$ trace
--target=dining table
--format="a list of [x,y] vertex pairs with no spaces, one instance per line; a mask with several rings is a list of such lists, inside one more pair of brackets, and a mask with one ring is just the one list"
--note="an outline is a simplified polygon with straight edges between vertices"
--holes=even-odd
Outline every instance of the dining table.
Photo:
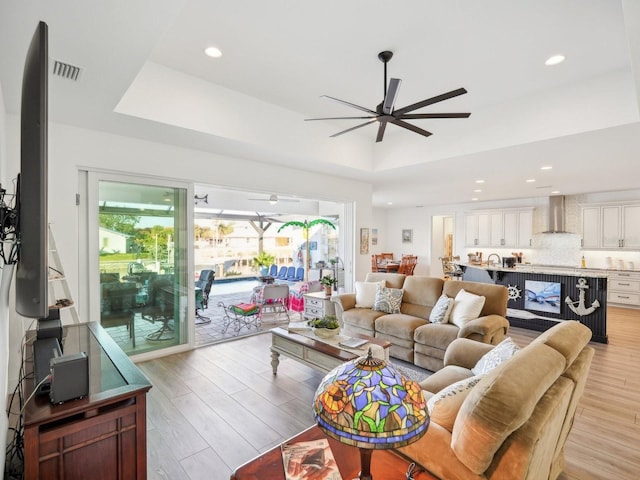
[[400,264],[400,262],[394,261],[388,261],[384,262],[381,262],[378,266],[378,272],[394,273],[398,271]]

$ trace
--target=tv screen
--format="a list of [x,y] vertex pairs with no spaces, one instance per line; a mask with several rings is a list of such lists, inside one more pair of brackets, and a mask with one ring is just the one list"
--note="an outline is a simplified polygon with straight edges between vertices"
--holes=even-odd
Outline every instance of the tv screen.
[[45,22],[39,22],[27,52],[23,76],[21,102],[21,163],[18,184],[18,221],[17,228],[20,245],[16,276],[16,311],[22,316],[38,318],[46,318],[48,314],[48,220],[47,191],[48,171],[47,167],[48,89],[48,28]]

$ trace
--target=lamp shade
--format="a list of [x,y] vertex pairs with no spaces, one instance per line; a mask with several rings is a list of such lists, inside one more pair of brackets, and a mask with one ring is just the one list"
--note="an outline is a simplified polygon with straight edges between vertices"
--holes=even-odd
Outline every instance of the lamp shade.
[[392,364],[373,357],[370,349],[368,356],[344,363],[327,374],[316,391],[314,403],[314,413],[318,426],[329,436],[345,444],[355,446],[361,449],[375,449],[398,448],[409,444],[418,439],[427,431],[429,420],[425,399],[419,384],[402,376]]

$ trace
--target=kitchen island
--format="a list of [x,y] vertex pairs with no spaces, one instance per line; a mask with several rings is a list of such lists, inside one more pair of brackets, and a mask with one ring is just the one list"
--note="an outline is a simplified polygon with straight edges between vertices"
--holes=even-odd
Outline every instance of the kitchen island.
[[603,271],[566,267],[535,265],[518,265],[512,269],[496,265],[484,265],[462,264],[463,280],[504,285],[509,289],[507,317],[511,325],[539,331],[543,331],[564,320],[577,320],[591,329],[593,342],[608,343],[606,325],[607,293],[607,275]]

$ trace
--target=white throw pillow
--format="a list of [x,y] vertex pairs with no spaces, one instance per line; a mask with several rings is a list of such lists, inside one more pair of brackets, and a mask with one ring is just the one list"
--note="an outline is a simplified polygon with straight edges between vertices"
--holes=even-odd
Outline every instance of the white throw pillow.
[[434,306],[430,314],[429,319],[430,323],[447,323],[451,312],[453,307],[454,299],[450,297],[449,298],[446,294],[442,294]]
[[452,323],[461,328],[467,323],[472,320],[478,318],[486,300],[484,296],[480,296],[467,292],[462,288],[455,297],[453,306],[448,323]]
[[459,410],[462,404],[467,397],[473,387],[481,380],[482,376],[473,376],[450,385],[434,395],[427,401],[427,406],[431,421],[436,423],[452,433],[454,423]]
[[383,287],[386,287],[386,282],[384,280],[377,282],[355,282],[355,300],[356,302],[355,307],[360,308],[372,308],[375,302],[376,292],[376,287],[379,285]]
[[473,375],[484,375],[488,373],[505,361],[511,358],[520,348],[514,343],[510,337],[507,337],[495,347],[480,358],[476,364],[472,369]]

